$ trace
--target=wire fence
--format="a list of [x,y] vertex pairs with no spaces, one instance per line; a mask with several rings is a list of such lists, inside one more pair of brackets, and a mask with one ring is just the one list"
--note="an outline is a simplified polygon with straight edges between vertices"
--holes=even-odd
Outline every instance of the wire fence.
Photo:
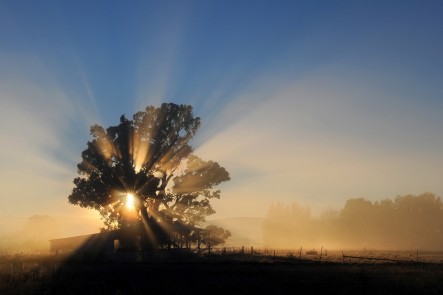
[[[344,263],[439,263],[443,263],[443,251],[428,251],[422,250],[398,251],[392,250],[388,251],[384,250],[370,250],[366,249],[360,250],[341,250],[333,249],[331,250],[321,246],[320,250],[299,248],[290,249],[250,246],[239,246],[235,247],[214,247],[210,249],[201,249],[201,252],[193,251],[201,257],[209,257],[225,259],[234,259],[247,261],[286,262],[321,262]],[[0,251],[0,263],[9,257],[30,256],[36,256],[55,255],[47,251]]]
[[243,246],[239,247],[219,247],[211,249],[211,255],[222,255],[241,256],[244,258],[252,257],[269,259],[277,261],[296,261],[323,262],[350,263],[443,263],[443,251],[408,250],[410,251],[401,250],[397,251],[391,250],[335,250],[329,250],[323,247],[319,250],[312,249],[306,250],[301,247],[297,249],[266,248],[249,246]]

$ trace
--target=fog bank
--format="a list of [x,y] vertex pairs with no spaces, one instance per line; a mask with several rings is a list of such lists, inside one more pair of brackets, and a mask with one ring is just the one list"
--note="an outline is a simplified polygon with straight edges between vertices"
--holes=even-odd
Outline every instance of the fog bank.
[[314,217],[309,207],[304,207],[296,203],[288,204],[273,204],[270,208],[263,224],[263,230],[264,246],[269,247],[275,247],[292,249],[301,248],[316,248],[325,247],[329,249],[360,249],[364,248],[390,250],[409,250],[413,249],[434,250],[443,250],[443,201],[433,193],[425,193],[417,196],[411,195],[398,196],[392,200],[388,199],[372,202],[363,198],[348,199],[343,208],[339,210],[330,209],[322,213],[320,217]]

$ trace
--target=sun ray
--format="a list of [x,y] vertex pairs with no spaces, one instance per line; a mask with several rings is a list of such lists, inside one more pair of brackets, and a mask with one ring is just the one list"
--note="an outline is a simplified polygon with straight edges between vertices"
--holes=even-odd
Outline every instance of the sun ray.
[[133,194],[131,193],[127,193],[126,196],[126,200],[125,205],[127,209],[131,211],[135,209],[135,198]]

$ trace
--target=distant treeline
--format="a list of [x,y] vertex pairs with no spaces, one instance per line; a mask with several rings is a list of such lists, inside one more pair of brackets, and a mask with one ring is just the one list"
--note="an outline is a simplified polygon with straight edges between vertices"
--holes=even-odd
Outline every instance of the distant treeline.
[[394,249],[392,250],[409,249],[443,250],[443,201],[433,193],[425,193],[417,196],[411,195],[398,196],[394,200],[388,199],[380,201],[372,202],[363,198],[349,199],[341,210],[327,210],[319,217],[313,217],[309,208],[294,203],[290,205],[280,204],[272,205],[264,221],[263,232],[265,245],[271,247],[297,248],[301,246],[318,248],[324,246],[330,249],[335,248],[339,249],[352,248]]

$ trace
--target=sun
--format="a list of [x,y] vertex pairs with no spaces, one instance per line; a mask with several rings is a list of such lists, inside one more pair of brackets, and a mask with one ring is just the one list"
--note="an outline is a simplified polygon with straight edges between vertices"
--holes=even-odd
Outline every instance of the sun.
[[126,208],[130,210],[134,210],[135,208],[135,199],[133,194],[129,193],[127,193],[126,196],[126,205],[125,203]]

